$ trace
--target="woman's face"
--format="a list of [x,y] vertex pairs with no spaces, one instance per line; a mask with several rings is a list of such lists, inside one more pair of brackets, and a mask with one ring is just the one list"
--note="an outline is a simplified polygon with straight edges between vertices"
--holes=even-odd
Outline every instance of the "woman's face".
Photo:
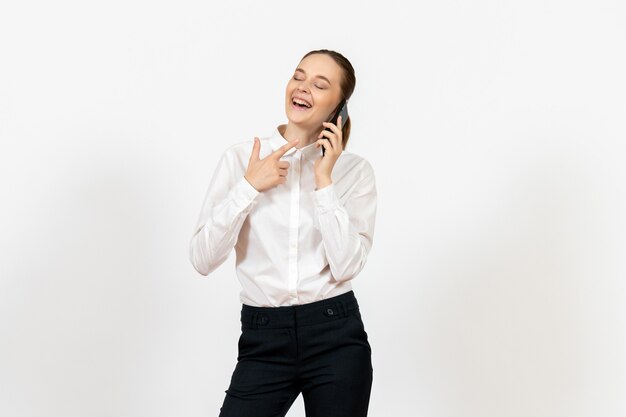
[[[302,60],[294,72],[286,87],[286,114],[290,122],[301,126],[306,129],[323,128],[322,122],[327,121],[338,104],[341,98],[341,92],[340,83],[342,75],[341,67],[329,56],[324,54],[312,54]],[[304,106],[295,103],[304,103],[297,99],[303,100],[308,103]]]

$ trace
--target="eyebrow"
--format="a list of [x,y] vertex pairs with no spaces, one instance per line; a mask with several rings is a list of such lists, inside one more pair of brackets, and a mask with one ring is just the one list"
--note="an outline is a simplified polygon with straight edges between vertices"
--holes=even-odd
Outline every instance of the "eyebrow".
[[[327,77],[320,75],[318,75],[315,77],[323,79],[330,84],[332,84],[331,83]],[[298,68],[294,71],[299,71],[305,74],[307,72],[300,68]]]

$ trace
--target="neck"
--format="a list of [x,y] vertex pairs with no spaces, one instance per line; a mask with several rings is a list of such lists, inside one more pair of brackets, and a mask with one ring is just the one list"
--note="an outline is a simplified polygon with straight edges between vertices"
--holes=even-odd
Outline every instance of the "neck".
[[296,139],[299,139],[299,143],[295,147],[300,149],[316,141],[317,141],[317,137],[321,131],[319,128],[309,129],[289,123],[281,125],[278,128],[280,134],[287,140],[291,142]]

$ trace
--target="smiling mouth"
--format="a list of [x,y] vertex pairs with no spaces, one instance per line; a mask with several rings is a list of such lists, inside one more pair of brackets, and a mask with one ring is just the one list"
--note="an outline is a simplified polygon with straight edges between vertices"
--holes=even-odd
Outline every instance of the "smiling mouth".
[[307,102],[303,100],[301,100],[297,98],[292,98],[292,102],[291,103],[293,108],[300,111],[304,111],[308,110],[313,107]]

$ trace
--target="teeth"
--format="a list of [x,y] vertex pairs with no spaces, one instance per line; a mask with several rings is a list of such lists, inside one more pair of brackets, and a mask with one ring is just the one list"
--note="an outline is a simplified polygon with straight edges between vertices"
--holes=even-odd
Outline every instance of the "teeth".
[[299,98],[295,98],[294,97],[293,102],[296,103],[304,105],[308,108],[309,108],[312,106],[306,102],[306,101],[298,99]]

